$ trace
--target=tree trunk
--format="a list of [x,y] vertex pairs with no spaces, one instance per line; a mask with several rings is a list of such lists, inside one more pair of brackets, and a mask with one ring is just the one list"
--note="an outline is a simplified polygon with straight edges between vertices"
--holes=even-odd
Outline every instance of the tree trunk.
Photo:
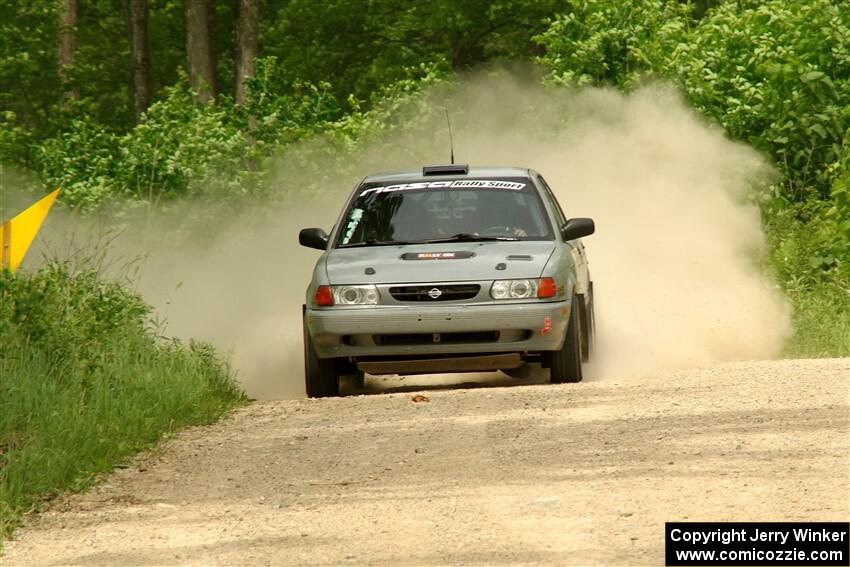
[[[60,7],[59,41],[58,50],[58,68],[59,78],[64,88],[67,85],[69,78],[67,71],[74,63],[77,45],[76,28],[78,24],[78,11],[77,0],[62,0]],[[70,89],[64,92],[66,99],[78,99],[79,96],[75,89]]]
[[245,80],[254,75],[254,60],[257,54],[258,42],[259,0],[239,0],[238,7],[238,18],[236,36],[236,103],[243,104],[246,100],[247,96]]
[[130,28],[133,74],[133,96],[134,112],[137,122],[146,110],[150,102],[149,72],[150,68],[148,36],[148,0],[131,0],[130,13]]
[[213,30],[210,25],[214,22],[214,3],[210,0],[184,0],[184,5],[188,67],[190,83],[197,94],[195,99],[203,103],[208,102],[216,93],[214,50],[212,43]]

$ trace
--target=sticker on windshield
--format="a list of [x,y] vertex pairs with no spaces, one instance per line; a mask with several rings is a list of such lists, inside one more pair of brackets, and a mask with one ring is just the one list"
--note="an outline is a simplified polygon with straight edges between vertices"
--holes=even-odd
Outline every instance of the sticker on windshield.
[[487,180],[464,179],[462,180],[456,180],[425,182],[404,183],[366,189],[360,195],[361,197],[370,193],[376,194],[410,190],[433,189],[459,188],[468,189],[504,189],[508,190],[519,191],[525,188],[526,184],[522,183],[503,180]]
[[345,227],[341,244],[347,244],[351,239],[354,232],[363,216],[364,209],[354,208],[351,212],[347,225]]

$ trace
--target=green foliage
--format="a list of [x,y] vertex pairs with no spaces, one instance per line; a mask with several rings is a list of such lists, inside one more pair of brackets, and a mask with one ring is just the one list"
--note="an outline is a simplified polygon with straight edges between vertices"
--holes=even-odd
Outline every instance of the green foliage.
[[836,236],[839,242],[843,242],[843,248],[839,248],[836,252],[839,258],[843,258],[848,275],[850,278],[850,127],[845,134],[840,158],[828,168],[828,173],[831,179],[831,205],[825,213],[825,217],[831,221],[834,225]]
[[[393,0],[370,1],[367,7],[361,2],[296,0],[264,0],[260,2],[260,58],[277,58],[275,95],[300,97],[306,85],[313,85],[347,105],[350,94],[362,104],[371,100],[372,93],[409,76],[419,65],[440,65],[444,73],[495,59],[529,58],[537,48],[530,38],[545,28],[544,20],[564,3],[560,0],[474,0],[400,3]],[[120,0],[94,0],[78,3],[77,47],[74,64],[66,70],[68,81],[60,85],[57,58],[59,3],[9,0],[0,5],[0,118],[0,156],[0,160],[29,165],[29,145],[57,136],[74,120],[91,120],[111,132],[122,134],[133,127],[131,84],[132,80],[127,3]],[[169,97],[167,89],[177,83],[186,63],[183,3],[170,0],[149,0],[150,91],[156,101]],[[217,79],[222,95],[232,96],[235,88],[235,24],[237,13],[234,2],[216,2],[214,39]],[[24,129],[13,138],[22,144],[2,143],[13,135],[8,130]],[[72,89],[78,100],[66,101],[63,94]]]
[[5,349],[13,350],[17,347],[26,347],[54,354],[62,374],[71,376],[90,367],[94,360],[102,358],[100,338],[112,336],[118,328],[137,334],[145,334],[144,322],[149,310],[142,300],[118,284],[100,282],[96,272],[90,271],[72,275],[62,266],[52,264],[45,267],[37,278],[13,278],[9,273],[3,278],[0,291],[5,299],[0,307],[0,331]]
[[771,200],[763,206],[763,218],[770,245],[769,266],[792,303],[795,335],[788,345],[787,354],[791,356],[850,356],[850,147],[848,130],[840,159],[827,169],[832,185],[830,201],[811,199],[796,204],[780,197]]
[[828,197],[826,167],[838,158],[844,132],[850,124],[850,12],[845,4],[828,0],[804,1],[773,0],[769,2],[750,2],[743,11],[733,3],[724,3],[709,15],[679,47],[672,57],[676,72],[697,108],[720,122],[731,136],[748,142],[772,155],[787,180],[786,194],[793,200],[801,200],[808,196]]
[[363,109],[355,99],[350,100],[353,110],[327,128],[327,132],[333,139],[350,150],[358,144],[364,144],[377,139],[401,120],[408,124],[433,121],[435,112],[442,112],[442,107],[435,107],[427,98],[422,96],[423,90],[440,86],[447,87],[453,83],[447,79],[443,66],[437,63],[431,65],[421,64],[416,68],[407,70],[407,77],[384,86],[373,94],[369,105]]
[[[108,125],[110,129],[123,129],[132,125],[130,90],[129,46],[122,3],[115,0],[79,3],[79,24],[76,30],[77,46],[74,65],[67,69],[67,82],[61,82],[57,63],[59,2],[31,2],[23,0],[8,0],[0,4],[0,160],[30,166],[30,145],[55,134],[73,119],[89,119]],[[75,91],[77,100],[64,100],[65,91]],[[4,144],[4,139],[11,139],[15,142]]]
[[106,130],[89,118],[81,118],[72,121],[68,129],[38,146],[34,153],[35,162],[48,186],[63,188],[63,201],[73,206],[79,205],[88,208],[100,202],[116,190],[113,178],[115,170],[115,154],[118,144],[118,136]]
[[570,83],[609,82],[628,89],[648,74],[674,79],[683,87],[691,101],[704,115],[722,124],[731,137],[744,140],[769,153],[784,175],[784,195],[794,201],[804,200],[808,196],[828,197],[830,188],[825,166],[837,160],[844,132],[850,124],[850,11],[841,3],[829,0],[772,0],[765,2],[722,2],[696,23],[689,15],[689,6],[655,0],[631,0],[622,3],[609,0],[573,0],[569,15],[558,17],[538,39],[548,50],[542,61],[550,66],[553,81]]
[[38,163],[48,185],[64,187],[63,199],[68,205],[92,208],[111,196],[126,196],[154,201],[189,193],[191,181],[202,183],[212,172],[212,167],[228,167],[230,161],[244,158],[247,152],[245,141],[240,132],[231,122],[226,112],[212,104],[196,105],[184,81],[168,90],[165,98],[151,106],[141,123],[124,135],[115,134],[90,119],[74,120],[68,129],[55,137],[44,141],[37,150]]
[[[45,76],[58,77],[56,54],[56,37],[58,30],[58,15],[55,2],[27,2],[14,0],[0,3],[0,115],[5,123],[31,130],[45,128],[50,121],[50,108],[60,100],[61,91],[56,84],[58,78],[49,85],[45,83]],[[8,127],[0,122],[0,131]]]
[[395,0],[375,0],[368,2],[368,8],[363,3],[340,0],[317,2],[310,0],[291,0],[276,7],[271,2],[266,13],[270,15],[261,21],[261,55],[273,55],[279,60],[290,82],[301,80],[317,83],[331,78],[336,96],[343,101],[351,93],[359,101],[369,100],[372,93],[409,76],[408,72],[422,64],[429,66],[438,65],[443,72],[464,70],[482,62],[503,59],[527,59],[536,52],[530,37],[544,29],[544,19],[565,4],[562,0],[439,0],[428,2],[399,2]]
[[29,166],[29,147],[33,141],[34,132],[16,123],[16,114],[12,111],[0,112],[0,164],[7,163],[18,164],[25,167]]
[[73,120],[68,129],[38,145],[36,154],[37,162],[48,185],[64,187],[63,200],[67,205],[92,208],[110,197],[128,197],[132,199],[153,201],[204,191],[208,182],[226,177],[244,168],[250,151],[243,134],[233,118],[233,111],[225,104],[195,105],[187,83],[183,81],[167,90],[165,98],[149,108],[142,122],[124,135],[115,134],[88,118]]
[[298,81],[290,85],[276,57],[271,56],[255,60],[256,69],[254,77],[248,80],[248,98],[244,106],[237,109],[242,119],[242,128],[250,133],[252,140],[259,145],[276,145],[287,144],[320,132],[327,128],[330,123],[340,118],[342,114],[339,102],[332,92],[331,84],[324,81],[314,84]]
[[769,267],[791,302],[793,309],[794,336],[787,346],[788,356],[850,356],[850,234],[835,231],[835,223],[827,213],[828,206],[820,202],[812,201],[804,204],[792,206],[774,203],[765,214],[765,226],[770,246]]
[[[78,99],[71,107],[61,105],[52,109],[54,116],[53,129],[61,129],[68,118],[84,116],[106,125],[113,130],[122,130],[133,125],[131,89],[130,46],[125,15],[128,8],[121,0],[78,1],[78,25],[76,29],[77,47],[73,65],[67,71],[68,80],[65,87],[75,92]],[[53,83],[53,87],[61,95],[63,91],[60,85]],[[41,89],[50,84],[42,76]]]
[[690,7],[686,4],[656,0],[571,0],[565,14],[555,16],[546,30],[536,38],[548,50],[542,59],[551,69],[551,80],[557,84],[569,85],[606,84],[627,88],[633,86],[649,71],[665,73],[667,60],[685,38],[689,27]]
[[785,347],[784,355],[792,358],[850,357],[850,302],[847,291],[833,286],[824,285],[813,288],[799,289],[785,284],[784,290],[793,307],[792,321],[795,334]]
[[829,205],[816,201],[791,206],[780,204],[771,205],[765,215],[767,224],[777,239],[773,242],[772,251],[780,281],[789,282],[801,289],[813,288],[822,283],[829,283],[850,288],[850,241],[846,232],[842,233],[836,230],[836,223],[828,216]]
[[49,187],[62,186],[64,204],[88,210],[115,199],[152,202],[194,195],[233,201],[249,193],[262,194],[270,190],[267,178],[268,170],[258,165],[266,158],[279,155],[295,142],[308,137],[324,134],[332,146],[350,147],[356,139],[381,133],[406,104],[424,104],[415,96],[423,88],[441,81],[442,72],[438,66],[421,65],[407,74],[417,74],[421,79],[406,78],[387,86],[374,96],[369,108],[361,109],[356,99],[349,102],[355,109],[344,115],[328,83],[290,85],[287,92],[281,87],[284,80],[274,57],[257,60],[257,75],[248,82],[248,101],[237,107],[228,97],[220,97],[215,103],[197,104],[185,79],[166,91],[166,97],[151,106],[140,123],[125,134],[119,135],[86,117],[73,120],[67,129],[35,147],[34,159]]
[[0,537],[11,532],[21,514],[37,505],[40,497],[55,491],[83,487],[125,457],[185,425],[210,422],[243,399],[226,368],[209,345],[188,344],[158,338],[148,316],[149,308],[140,298],[121,285],[102,281],[94,270],[72,273],[67,267],[53,263],[31,276],[0,272],[0,382]]
[[211,178],[241,168],[248,155],[248,148],[244,136],[232,119],[226,105],[217,106],[211,103],[205,105],[195,104],[190,90],[184,81],[167,90],[166,97],[149,108],[142,122],[120,139],[116,159],[116,170],[113,177],[120,191],[152,201],[201,191]]

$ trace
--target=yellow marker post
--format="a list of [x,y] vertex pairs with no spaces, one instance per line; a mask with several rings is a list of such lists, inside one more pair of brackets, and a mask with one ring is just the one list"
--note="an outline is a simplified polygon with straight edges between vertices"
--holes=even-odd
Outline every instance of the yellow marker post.
[[19,267],[56,198],[61,189],[57,189],[34,204],[27,209],[10,220],[0,225],[0,268],[7,268],[13,272]]

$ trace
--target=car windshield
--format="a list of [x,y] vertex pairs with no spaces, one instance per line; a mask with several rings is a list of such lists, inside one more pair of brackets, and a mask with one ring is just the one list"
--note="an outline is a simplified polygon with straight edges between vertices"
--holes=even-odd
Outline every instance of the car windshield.
[[362,184],[343,221],[337,243],[341,247],[456,241],[499,240],[552,240],[551,228],[536,190],[528,178],[480,178],[401,183],[387,182]]

